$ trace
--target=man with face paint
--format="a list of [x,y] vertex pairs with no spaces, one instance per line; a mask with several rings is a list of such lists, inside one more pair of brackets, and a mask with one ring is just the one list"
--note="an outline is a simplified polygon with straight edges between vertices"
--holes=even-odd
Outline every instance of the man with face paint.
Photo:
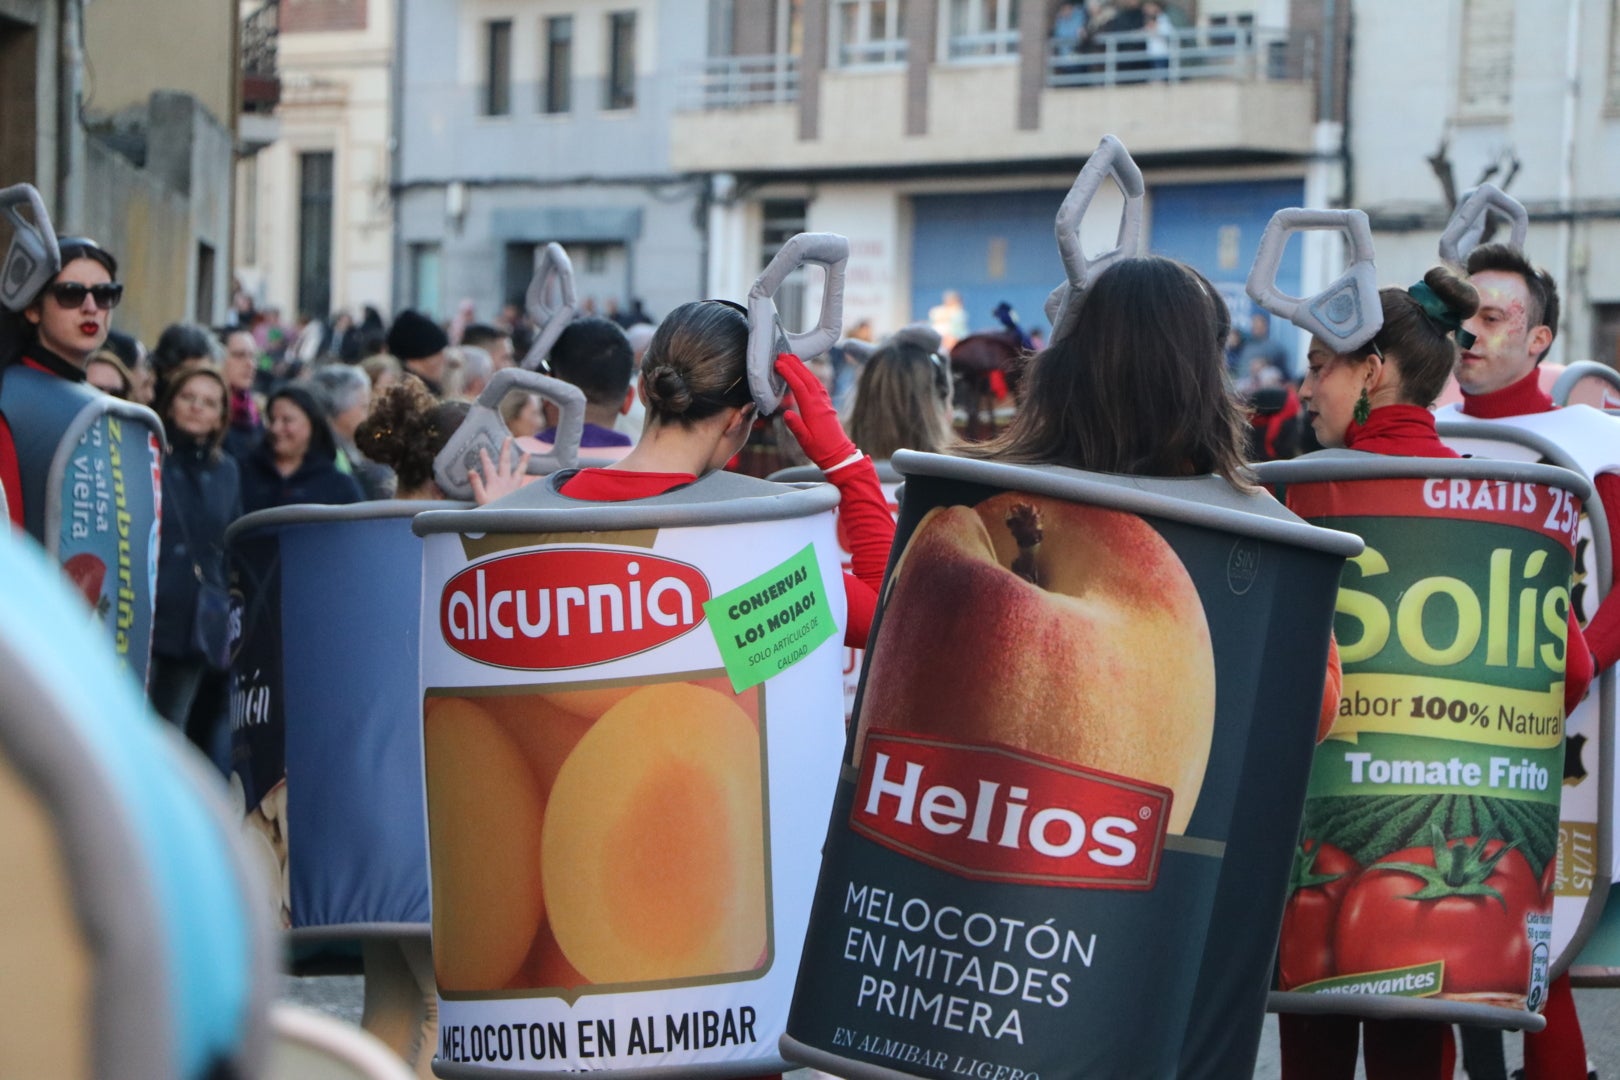
[[[1546,271],[1532,266],[1518,249],[1499,243],[1480,246],[1468,256],[1466,269],[1480,298],[1479,310],[1463,326],[1476,339],[1460,352],[1455,374],[1463,395],[1461,414],[1472,419],[1496,419],[1548,412],[1555,408],[1552,398],[1540,389],[1538,367],[1556,337],[1559,314],[1558,285]],[[1584,1040],[1566,973],[1551,984],[1544,1012],[1548,1024],[1542,1032],[1524,1037],[1525,1080],[1585,1080],[1588,1072]],[[1620,659],[1620,588],[1608,595],[1583,631],[1595,677]],[[1620,473],[1609,471],[1594,476],[1597,492],[1604,506],[1611,537],[1620,538]],[[1471,1078],[1474,1074],[1478,1035],[1464,1035]],[[1484,1035],[1497,1047],[1495,1060],[1500,1061],[1499,1035]],[[1584,660],[1572,648],[1568,655],[1571,665]],[[1620,441],[1620,423],[1615,424],[1615,438]]]

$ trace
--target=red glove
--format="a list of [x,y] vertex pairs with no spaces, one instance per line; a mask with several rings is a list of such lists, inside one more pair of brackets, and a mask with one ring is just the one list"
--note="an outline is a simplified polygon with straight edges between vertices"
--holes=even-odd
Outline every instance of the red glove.
[[805,453],[825,474],[859,459],[861,454],[842,427],[828,394],[820,381],[799,358],[789,353],[778,354],[774,369],[787,381],[799,410],[783,409],[782,419]]

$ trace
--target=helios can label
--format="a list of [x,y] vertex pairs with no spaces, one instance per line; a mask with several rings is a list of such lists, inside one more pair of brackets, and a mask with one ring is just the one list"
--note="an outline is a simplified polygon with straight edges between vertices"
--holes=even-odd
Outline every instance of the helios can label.
[[1337,603],[1336,634],[1345,677],[1338,715],[1315,755],[1300,849],[1279,948],[1278,989],[1310,994],[1411,996],[1535,1011],[1544,1001],[1550,961],[1564,755],[1564,683],[1571,622],[1570,583],[1581,501],[1569,491],[1539,483],[1483,478],[1386,478],[1293,484],[1286,493],[1289,506],[1314,523],[1357,533],[1367,545],[1346,568]]
[[[1158,514],[1112,508],[1102,484],[1063,497],[1065,479],[1035,471],[905,454],[908,479],[897,541],[838,790],[784,1053],[839,1075],[1009,1078],[1231,1076],[1252,1068],[1263,1010],[1273,930],[1298,816],[1325,662],[1332,591],[1342,557],[1278,542],[1314,534],[1299,523],[1249,536],[1177,520],[1187,504],[1165,496],[1148,502]],[[1012,488],[1026,477],[1056,491]]]

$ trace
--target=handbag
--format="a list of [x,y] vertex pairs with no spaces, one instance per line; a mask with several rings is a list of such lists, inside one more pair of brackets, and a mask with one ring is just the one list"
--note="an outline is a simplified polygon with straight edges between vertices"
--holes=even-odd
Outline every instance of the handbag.
[[[193,557],[192,569],[197,585],[190,639],[190,653],[201,657],[212,670],[227,671],[231,660],[230,636],[230,594],[227,588],[208,579],[199,562]],[[185,520],[185,514],[175,514],[175,519],[185,539],[187,551],[195,553],[196,549]],[[207,502],[195,481],[187,472],[187,478],[201,505]]]

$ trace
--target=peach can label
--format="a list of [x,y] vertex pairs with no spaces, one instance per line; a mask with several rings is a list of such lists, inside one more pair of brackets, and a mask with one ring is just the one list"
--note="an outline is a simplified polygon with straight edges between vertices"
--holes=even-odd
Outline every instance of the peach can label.
[[[822,584],[838,574],[831,513],[809,518],[722,526],[569,533],[429,535],[424,545],[423,726],[435,966],[441,1000],[437,1069],[496,1068],[523,1074],[590,1069],[775,1069],[816,866],[815,846],[793,842],[792,824],[826,817],[842,738],[838,676],[842,591],[829,598]],[[789,663],[729,663],[722,642],[754,622],[799,634]]]
[[[1292,847],[1321,686],[1296,677],[1299,666],[1325,663],[1328,614],[1341,560],[1170,519],[926,474],[908,477],[896,545],[865,664],[789,1027],[789,1056],[842,1076],[1037,1077],[1243,1075],[1260,1028],[1281,889]],[[1268,663],[1292,668],[1293,678],[1267,674]]]

